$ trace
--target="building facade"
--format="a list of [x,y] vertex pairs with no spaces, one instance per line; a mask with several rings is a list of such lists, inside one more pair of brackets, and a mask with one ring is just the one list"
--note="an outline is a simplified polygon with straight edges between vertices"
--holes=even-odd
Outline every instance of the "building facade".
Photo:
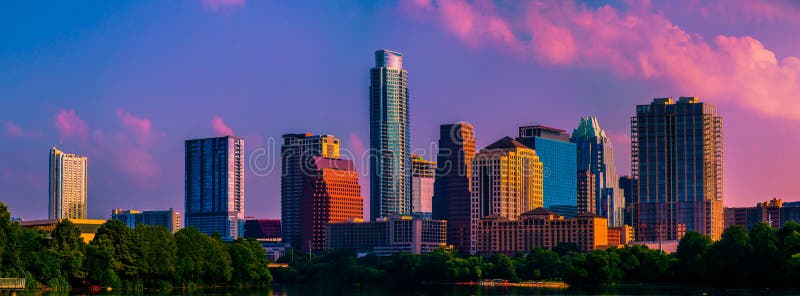
[[578,170],[577,173],[577,214],[596,214],[597,213],[596,209],[597,203],[596,204],[595,183],[595,178],[590,170]]
[[88,159],[84,156],[64,153],[52,146],[49,155],[49,191],[48,214],[48,219],[87,219],[88,163]]
[[181,217],[180,213],[171,208],[169,210],[157,211],[121,210],[120,208],[112,210],[111,219],[121,221],[127,225],[131,229],[135,228],[138,224],[154,226],[161,226],[170,232],[174,233],[181,229]]
[[632,177],[637,180],[635,213],[633,220],[638,240],[645,241],[679,240],[686,231],[697,231],[715,240],[719,239],[724,228],[722,178],[722,121],[713,105],[701,102],[696,97],[682,97],[676,102],[671,98],[657,98],[651,104],[636,106],[636,116],[631,118],[632,166]]
[[577,212],[577,187],[575,175],[577,168],[577,156],[576,145],[570,141],[570,136],[566,131],[546,126],[525,126],[519,128],[519,136],[517,140],[535,151],[543,165],[543,207],[569,218],[576,216]]
[[633,225],[633,215],[635,211],[634,207],[636,203],[637,194],[636,193],[637,186],[636,181],[633,177],[629,176],[619,176],[619,186],[622,191],[625,203],[624,218],[624,225]]
[[233,240],[244,235],[244,140],[234,136],[223,136],[225,137],[185,140],[185,205],[186,227],[193,227],[206,234],[211,235],[217,233],[225,240]]
[[472,166],[471,195],[471,253],[475,254],[477,245],[476,237],[479,220],[488,216],[495,216],[511,220],[515,220],[523,213],[543,206],[543,187],[542,164],[534,150],[509,137],[504,137],[478,152],[474,157]]
[[485,217],[479,220],[476,233],[476,254],[491,255],[495,253],[503,253],[509,255],[514,255],[520,252],[529,252],[535,248],[542,248],[551,249],[562,243],[571,243],[577,245],[580,251],[587,252],[608,245],[608,223],[606,218],[589,215],[580,214],[574,218],[566,219],[554,212],[540,208],[522,214],[518,219],[510,219],[496,215]]
[[329,223],[344,222],[355,219],[363,219],[363,200],[360,186],[358,182],[358,173],[352,160],[330,158],[315,156],[312,161],[311,171],[305,180],[301,206],[301,213],[303,230],[301,237],[301,246],[304,251],[319,252],[326,250],[327,240],[327,228]]
[[298,248],[301,244],[302,222],[301,203],[303,196],[303,190],[306,177],[313,172],[312,164],[314,156],[320,156],[330,158],[340,158],[340,140],[332,135],[315,135],[308,133],[302,134],[286,134],[282,136],[281,159],[281,223],[283,240]]
[[370,70],[371,81],[370,88],[370,194],[371,219],[376,218],[410,214],[412,210],[411,197],[411,160],[409,146],[409,98],[407,72],[403,67],[401,53],[384,49],[375,52],[375,67]]
[[446,221],[412,217],[413,216],[397,216],[389,218],[381,218],[376,221],[366,222],[362,220],[354,220],[346,222],[329,224],[328,233],[328,249],[351,249],[361,253],[373,253],[380,256],[393,254],[402,252],[407,253],[420,254],[429,253],[440,247],[446,247]]
[[774,198],[772,200],[757,203],[755,207],[727,207],[724,209],[725,223],[725,228],[735,225],[739,225],[745,227],[749,230],[757,223],[762,222],[766,223],[775,228],[782,228],[786,223],[790,222],[800,223],[800,202],[783,202],[783,199]]
[[246,217],[244,230],[245,232],[245,238],[250,238],[262,241],[282,241],[281,230],[281,220],[277,219],[255,219],[250,217]]
[[595,177],[595,189],[596,215],[608,218],[609,226],[619,226],[623,225],[624,201],[618,185],[618,177],[614,160],[613,145],[604,130],[600,128],[597,118],[593,117],[582,117],[577,128],[572,132],[571,141],[575,143],[577,148],[577,162],[578,170],[589,170]]
[[[86,244],[90,242],[94,239],[97,231],[108,220],[94,219],[67,219],[79,230],[80,236]],[[31,220],[23,221],[19,225],[23,227],[40,230],[49,233],[51,233],[55,228],[64,219]]]
[[434,192],[434,186],[436,167],[436,162],[432,161],[426,160],[420,155],[412,155],[412,214],[415,216],[430,218],[432,217],[432,200]]
[[470,250],[471,196],[471,173],[472,163],[475,153],[475,142],[473,126],[465,122],[460,123],[441,125],[438,143],[437,163],[434,187],[433,208],[433,219],[447,220],[447,244],[452,245],[459,251],[467,254]]

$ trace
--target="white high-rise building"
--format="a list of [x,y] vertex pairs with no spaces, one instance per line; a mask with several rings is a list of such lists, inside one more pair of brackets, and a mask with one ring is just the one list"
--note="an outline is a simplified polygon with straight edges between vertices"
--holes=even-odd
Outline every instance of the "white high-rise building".
[[49,156],[49,200],[48,219],[87,219],[87,157],[78,155],[65,153],[52,146]]

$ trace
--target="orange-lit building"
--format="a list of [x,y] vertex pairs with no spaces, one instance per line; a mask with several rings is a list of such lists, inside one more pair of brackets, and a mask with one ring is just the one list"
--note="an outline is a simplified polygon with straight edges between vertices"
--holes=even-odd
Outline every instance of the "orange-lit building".
[[635,237],[633,227],[629,225],[624,225],[620,227],[608,227],[608,245],[612,246],[619,245],[625,245],[629,244],[634,241]]
[[496,253],[514,254],[520,252],[528,252],[536,247],[551,249],[561,243],[575,243],[581,251],[585,252],[604,247],[608,245],[608,223],[606,218],[599,217],[592,215],[580,214],[574,218],[566,219],[556,213],[543,208],[538,208],[523,214],[517,219],[510,219],[496,215],[488,216],[480,219],[477,227],[476,250],[478,254],[488,255]]
[[328,158],[316,155],[312,160],[310,173],[305,177],[301,202],[302,211],[302,224],[301,245],[303,250],[317,252],[325,250],[328,223],[345,222],[351,219],[363,219],[363,202],[360,185],[358,183],[358,174],[352,161],[345,159]]

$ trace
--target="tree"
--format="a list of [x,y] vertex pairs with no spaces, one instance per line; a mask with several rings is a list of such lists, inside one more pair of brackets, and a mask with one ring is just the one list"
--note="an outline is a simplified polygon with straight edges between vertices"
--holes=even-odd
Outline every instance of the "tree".
[[247,240],[240,238],[229,246],[229,251],[233,269],[233,280],[240,285],[247,286],[263,286],[267,285],[273,280],[268,268],[268,262],[265,251],[257,241],[251,239]]
[[56,285],[62,288],[66,288],[70,283],[76,284],[85,277],[85,273],[81,270],[84,257],[84,250],[85,244],[80,235],[79,229],[71,222],[67,219],[62,219],[56,226],[51,234],[50,249],[51,253],[48,259],[60,263],[61,275],[61,281]]
[[681,281],[689,283],[699,283],[704,282],[707,276],[707,266],[706,261],[708,252],[712,245],[712,242],[710,238],[698,232],[690,231],[685,234],[680,241],[675,256],[677,260],[675,267],[676,273]]
[[591,281],[599,283],[610,284],[618,282],[623,278],[624,274],[623,270],[620,267],[622,262],[615,248],[604,250],[595,250],[590,252],[586,257],[585,266],[588,277]]
[[541,248],[535,248],[524,257],[519,259],[521,264],[517,270],[518,275],[522,278],[527,279],[556,279],[564,277],[561,260],[557,252]]
[[86,248],[86,259],[84,262],[83,268],[87,274],[87,277],[91,284],[107,287],[119,288],[122,284],[120,279],[114,269],[114,247],[111,241],[106,237],[95,238]]
[[176,241],[172,234],[163,227],[159,226],[141,225],[140,223],[133,231],[133,238],[135,238],[136,249],[135,266],[143,282],[146,287],[156,287],[160,288],[169,286],[175,276],[177,256],[177,248]]
[[758,222],[751,230],[749,234],[750,242],[752,249],[751,262],[749,267],[751,275],[748,279],[755,282],[774,284],[778,278],[771,273],[780,269],[781,260],[778,247],[778,242],[775,229],[768,224],[763,222]]
[[124,222],[117,220],[109,220],[100,226],[96,233],[95,238],[89,245],[95,245],[99,243],[107,243],[111,245],[111,249],[113,254],[111,262],[111,266],[117,276],[123,281],[127,281],[129,285],[134,281],[139,278],[135,263],[136,251],[135,241],[131,230]]
[[736,285],[740,285],[748,282],[749,271],[742,265],[750,262],[741,262],[752,256],[752,248],[747,230],[743,226],[735,225],[728,228],[723,232],[721,240],[715,243],[709,251],[708,269],[710,274],[709,279],[713,282],[719,284]]
[[489,276],[493,278],[506,279],[512,281],[517,281],[517,276],[516,269],[513,260],[509,257],[501,253],[497,253],[491,257],[490,261],[490,265]]

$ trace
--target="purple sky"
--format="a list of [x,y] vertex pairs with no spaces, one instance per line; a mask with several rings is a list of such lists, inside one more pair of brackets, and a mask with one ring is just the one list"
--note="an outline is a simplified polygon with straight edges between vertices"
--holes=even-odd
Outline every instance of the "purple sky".
[[[267,147],[266,157],[249,159],[259,166],[275,167],[277,156],[270,141],[285,133],[307,132],[332,134],[342,139],[343,147],[360,153],[368,143],[368,78],[375,49],[386,48],[404,52],[404,65],[409,71],[412,147],[428,150],[438,136],[438,125],[463,120],[474,124],[479,148],[503,136],[514,136],[519,125],[544,124],[572,131],[581,115],[596,115],[615,143],[618,172],[629,173],[629,121],[636,104],[648,104],[653,97],[697,96],[716,105],[725,122],[725,205],[744,206],[776,196],[789,200],[800,199],[795,170],[800,164],[800,88],[800,5],[785,1],[687,1],[630,5],[627,1],[598,2],[453,0],[384,2],[207,0],[197,1],[41,3],[26,1],[0,3],[0,150],[0,200],[8,204],[13,214],[28,219],[47,218],[47,152],[51,145],[89,157],[89,216],[96,218],[108,217],[112,208],[183,209],[183,140],[232,132],[245,138],[247,153]],[[280,212],[279,168],[265,175],[248,170],[246,181],[246,216],[277,218]],[[369,197],[367,178],[362,176],[363,196]]]

